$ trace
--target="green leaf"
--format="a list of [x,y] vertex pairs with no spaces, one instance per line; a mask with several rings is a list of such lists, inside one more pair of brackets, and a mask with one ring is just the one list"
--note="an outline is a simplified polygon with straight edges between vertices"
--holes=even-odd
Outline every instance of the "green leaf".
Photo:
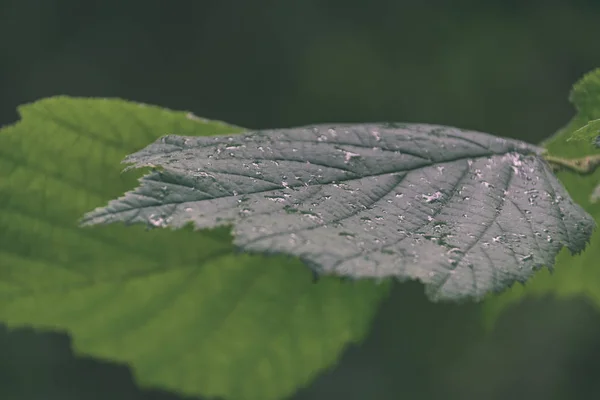
[[[600,270],[598,262],[600,258],[600,232],[596,231],[591,237],[590,244],[581,255],[574,257],[565,252],[560,253],[556,260],[555,272],[551,274],[546,271],[537,273],[525,286],[516,285],[508,291],[498,296],[494,296],[485,301],[483,305],[484,324],[491,327],[504,308],[519,301],[526,296],[535,296],[552,295],[562,297],[584,296],[600,306]],[[585,75],[574,87],[569,98],[578,112],[568,125],[544,143],[549,153],[556,157],[575,158],[600,154],[600,150],[585,140],[574,140],[573,135],[577,138],[592,138],[593,133],[588,130],[598,127],[597,122],[600,118],[600,68]],[[589,175],[581,175],[566,171],[558,172],[558,177],[574,200],[600,223],[600,203],[594,200],[599,191],[600,169]]]
[[588,73],[577,82],[576,82],[570,95],[569,99],[575,106],[577,113],[575,119],[582,123],[597,119],[600,119],[600,68],[598,68]]
[[593,220],[570,199],[547,165],[537,154],[541,148],[487,134],[431,125],[370,124],[333,126],[327,125],[268,131],[255,131],[233,136],[202,137],[166,136],[125,159],[135,167],[162,167],[143,177],[139,188],[86,215],[83,224],[120,222],[177,228],[192,222],[196,228],[210,228],[233,223],[234,244],[243,251],[263,253],[282,253],[297,256],[318,274],[360,278],[379,278],[417,279],[425,283],[427,295],[433,300],[479,299],[491,291],[500,291],[517,280],[524,281],[543,265],[551,266],[555,256],[564,245],[576,253],[584,248],[594,226]]
[[600,119],[596,119],[588,122],[582,127],[574,131],[566,140],[568,142],[575,140],[586,140],[591,144],[596,145],[600,136]]
[[12,327],[31,326],[42,329],[65,330],[72,336],[75,352],[128,363],[140,385],[169,389],[183,393],[238,399],[279,399],[308,384],[317,372],[334,363],[347,343],[361,341],[388,286],[368,282],[343,282],[332,278],[313,283],[311,274],[297,259],[235,254],[229,229],[194,232],[190,229],[174,231],[117,225],[80,229],[77,222],[83,213],[134,187],[139,174],[121,173],[120,159],[167,133],[191,135],[212,135],[238,132],[240,128],[213,121],[207,121],[186,113],[118,100],[54,97],[19,108],[23,121],[0,130],[0,320]]

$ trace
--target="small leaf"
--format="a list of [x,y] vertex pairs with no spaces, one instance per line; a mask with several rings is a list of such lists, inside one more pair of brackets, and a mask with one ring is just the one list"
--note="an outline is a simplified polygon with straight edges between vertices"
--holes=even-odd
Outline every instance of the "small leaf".
[[[105,226],[81,230],[76,222],[85,211],[101,205],[135,185],[137,176],[131,173],[121,174],[120,159],[171,131],[189,135],[232,134],[241,128],[199,118],[191,114],[113,99],[77,99],[57,96],[18,108],[23,120],[0,131],[0,321],[12,327],[25,326],[69,332],[75,353],[128,363],[138,384],[144,387],[158,387],[181,393],[236,400],[272,400],[288,397],[299,387],[307,385],[323,369],[334,364],[348,343],[359,342],[367,333],[372,317],[389,286],[365,282],[344,282],[331,278],[313,283],[311,274],[299,261],[287,258],[235,254],[227,229],[194,232],[189,229],[145,231],[143,227]],[[171,196],[158,187],[157,195]],[[151,220],[160,226],[160,218]]]
[[572,104],[574,104],[577,111],[577,119],[584,121],[591,121],[596,119],[600,119],[600,67],[586,74],[574,85],[569,98]]
[[584,140],[589,142],[597,147],[600,141],[600,119],[596,119],[587,123],[582,127],[574,131],[566,140],[568,142],[574,140]]
[[368,124],[364,125],[318,126],[290,129],[248,132],[237,136],[200,137],[166,136],[125,159],[135,167],[158,166],[162,168],[142,178],[139,188],[86,215],[83,223],[88,225],[121,221],[159,227],[180,227],[190,222],[197,228],[210,228],[226,224],[233,224],[234,243],[240,250],[263,253],[283,253],[297,256],[319,274],[359,278],[379,278],[417,279],[425,283],[427,295],[434,300],[480,299],[490,291],[499,291],[517,281],[525,281],[540,266],[552,266],[555,256],[564,245],[576,254],[583,249],[594,227],[593,220],[573,202],[538,154],[543,149],[517,141],[504,139],[487,134],[431,125]]
[[[600,257],[600,232],[596,231],[590,239],[590,244],[579,257],[571,257],[567,252],[561,252],[556,259],[555,273],[551,274],[545,271],[536,274],[525,286],[517,285],[500,295],[491,297],[484,302],[483,307],[484,323],[490,328],[504,308],[521,300],[526,296],[534,296],[553,295],[563,297],[586,296],[600,308],[600,270],[598,261]],[[544,143],[549,153],[555,156],[570,159],[599,154],[598,148],[590,145],[587,140],[573,140],[572,136],[590,138],[594,133],[589,129],[597,129],[600,116],[600,69],[596,69],[586,75],[574,85],[570,98],[576,109],[577,113],[568,125]],[[600,169],[589,175],[581,175],[567,171],[559,172],[557,176],[564,185],[576,203],[581,205],[600,224],[600,202],[596,201],[600,191]],[[588,131],[591,136],[580,135]]]

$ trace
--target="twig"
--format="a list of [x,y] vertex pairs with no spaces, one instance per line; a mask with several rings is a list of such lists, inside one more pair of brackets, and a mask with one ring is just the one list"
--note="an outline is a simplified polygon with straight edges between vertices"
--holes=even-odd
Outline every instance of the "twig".
[[564,169],[570,170],[579,174],[590,174],[594,172],[600,165],[600,154],[574,159],[569,159],[546,155],[542,156],[552,167],[554,171]]

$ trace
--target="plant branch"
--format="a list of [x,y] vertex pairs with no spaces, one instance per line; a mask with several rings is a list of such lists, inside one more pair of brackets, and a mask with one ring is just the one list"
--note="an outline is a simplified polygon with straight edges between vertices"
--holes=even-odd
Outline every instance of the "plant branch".
[[600,165],[600,154],[574,159],[567,159],[548,155],[544,155],[543,158],[550,164],[554,171],[566,169],[579,174],[592,174]]

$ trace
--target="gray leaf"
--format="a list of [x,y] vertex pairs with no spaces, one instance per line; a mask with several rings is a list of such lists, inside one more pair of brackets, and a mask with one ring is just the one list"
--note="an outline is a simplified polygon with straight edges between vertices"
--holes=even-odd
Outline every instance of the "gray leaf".
[[433,300],[480,299],[490,291],[500,291],[516,281],[523,282],[542,266],[551,267],[558,252],[565,245],[575,254],[584,248],[595,226],[593,219],[572,200],[540,156],[542,149],[522,142],[500,138],[487,134],[434,125],[402,124],[368,124],[358,125],[317,126],[289,129],[250,132],[232,136],[202,137],[167,136],[125,159],[135,167],[162,166],[141,179],[141,187],[84,216],[83,225],[114,222],[145,223],[159,227],[180,227],[192,221],[199,229],[232,223],[235,244],[243,251],[297,255],[317,273],[357,278],[379,278],[417,279],[425,283],[427,295]]

